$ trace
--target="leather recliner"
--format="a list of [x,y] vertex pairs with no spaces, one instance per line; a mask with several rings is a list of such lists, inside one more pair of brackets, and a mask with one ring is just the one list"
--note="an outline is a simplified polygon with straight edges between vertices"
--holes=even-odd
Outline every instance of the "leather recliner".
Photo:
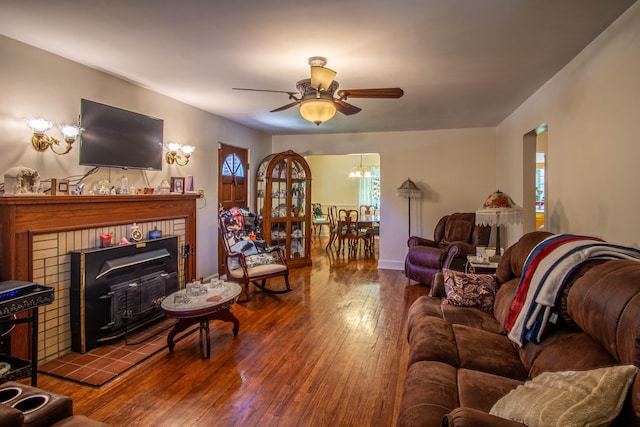
[[467,254],[475,255],[477,246],[487,246],[492,228],[488,226],[480,226],[475,224],[475,213],[454,213],[442,217],[437,224],[434,231],[434,240],[413,236],[408,239],[409,250],[405,259],[405,275],[410,279],[425,284],[430,285],[435,274],[446,268],[464,271]]

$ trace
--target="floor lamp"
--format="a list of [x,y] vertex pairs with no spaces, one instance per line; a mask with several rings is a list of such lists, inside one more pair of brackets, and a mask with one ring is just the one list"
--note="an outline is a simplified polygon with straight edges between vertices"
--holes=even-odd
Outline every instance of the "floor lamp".
[[414,182],[407,178],[397,190],[396,193],[398,197],[408,198],[408,211],[409,233],[409,237],[411,237],[411,198],[421,198],[421,192]]
[[501,253],[501,244],[500,231],[501,225],[522,223],[523,209],[514,203],[512,199],[506,194],[497,189],[495,192],[488,196],[481,208],[476,210],[476,225],[496,226],[496,252],[494,261],[499,260]]

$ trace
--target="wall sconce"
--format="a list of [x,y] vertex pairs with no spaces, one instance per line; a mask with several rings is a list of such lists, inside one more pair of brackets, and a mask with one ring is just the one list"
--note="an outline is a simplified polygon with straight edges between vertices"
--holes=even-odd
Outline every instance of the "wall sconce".
[[31,118],[27,120],[27,124],[33,133],[31,142],[34,149],[41,152],[46,151],[49,147],[55,154],[62,155],[66,154],[72,149],[72,145],[84,129],[80,128],[79,126],[63,124],[58,126],[59,130],[63,134],[66,147],[63,151],[59,151],[54,148],[60,146],[60,141],[57,139],[46,134],[46,133],[54,124],[52,122],[39,118]]
[[184,166],[188,164],[191,154],[195,151],[196,147],[189,145],[184,145],[177,143],[173,142],[169,142],[165,144],[168,150],[166,154],[166,161],[168,164],[172,164],[176,163],[177,165]]

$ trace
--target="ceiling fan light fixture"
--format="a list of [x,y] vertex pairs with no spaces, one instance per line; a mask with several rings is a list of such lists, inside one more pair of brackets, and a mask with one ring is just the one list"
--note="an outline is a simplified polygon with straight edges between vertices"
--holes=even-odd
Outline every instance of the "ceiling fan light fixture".
[[330,69],[326,68],[322,66],[311,66],[311,87],[315,89],[325,91],[329,89],[337,73]]
[[308,121],[314,123],[319,126],[321,124],[333,118],[336,112],[336,108],[332,100],[320,98],[318,99],[315,98],[302,101],[300,108],[300,113],[303,118]]

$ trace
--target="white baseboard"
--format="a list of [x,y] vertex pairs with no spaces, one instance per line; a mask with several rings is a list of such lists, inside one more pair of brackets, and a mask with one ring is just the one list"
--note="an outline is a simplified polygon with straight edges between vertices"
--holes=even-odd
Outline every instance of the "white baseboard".
[[400,261],[396,260],[379,260],[378,263],[378,269],[400,270],[404,270],[404,260]]

